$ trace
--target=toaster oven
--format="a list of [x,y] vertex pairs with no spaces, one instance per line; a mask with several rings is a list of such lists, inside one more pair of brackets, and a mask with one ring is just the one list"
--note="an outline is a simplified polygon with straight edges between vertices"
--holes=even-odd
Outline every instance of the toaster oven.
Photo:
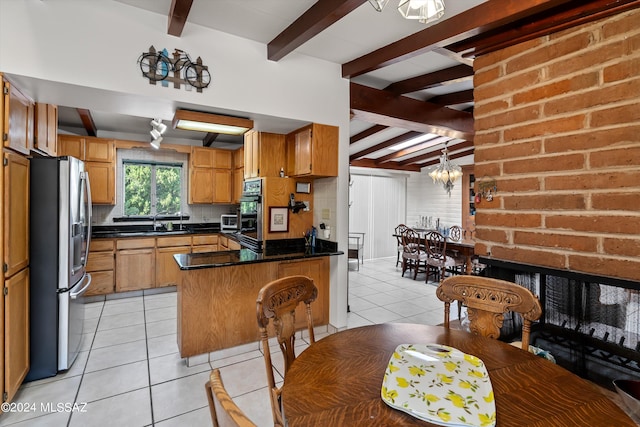
[[229,214],[222,214],[220,220],[220,229],[223,230],[237,230],[238,228],[238,224],[237,215]]

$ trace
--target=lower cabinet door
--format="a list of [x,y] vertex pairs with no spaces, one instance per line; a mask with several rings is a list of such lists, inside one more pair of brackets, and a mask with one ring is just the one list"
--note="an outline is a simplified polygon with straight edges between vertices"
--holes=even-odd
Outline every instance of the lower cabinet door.
[[176,285],[179,283],[181,275],[180,270],[173,256],[175,254],[185,254],[190,253],[190,247],[186,246],[181,247],[174,247],[160,248],[156,249],[156,287],[171,286]]
[[6,295],[4,297],[4,361],[5,391],[7,395],[7,400],[11,401],[25,377],[30,368],[29,351],[29,268],[25,268],[11,277],[5,280]]
[[118,250],[116,254],[116,291],[119,292],[153,288],[155,284],[155,248],[146,248],[142,249]]

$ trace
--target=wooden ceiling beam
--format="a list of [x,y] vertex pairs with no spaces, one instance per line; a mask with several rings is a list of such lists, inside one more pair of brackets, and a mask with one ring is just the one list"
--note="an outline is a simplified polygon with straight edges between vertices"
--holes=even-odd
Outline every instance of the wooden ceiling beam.
[[473,140],[474,134],[473,114],[451,109],[434,104],[402,96],[397,96],[390,92],[361,85],[351,82],[350,89],[351,109],[358,119],[369,122],[393,127],[397,127],[424,133],[431,133],[466,140]]
[[[442,149],[438,149],[433,151],[398,162],[401,165],[406,165],[415,164],[424,160],[434,159],[422,164],[422,167],[437,164],[442,153]],[[448,157],[451,159],[462,157],[473,153],[474,147],[473,143],[469,141],[465,141],[458,144],[452,145],[448,147],[449,152]]]
[[[470,148],[470,149],[453,154],[451,154],[448,156],[450,160],[452,160],[474,154],[474,148]],[[421,169],[422,168],[438,164],[439,162],[439,155],[438,158],[420,164]]]
[[359,167],[381,169],[385,169],[405,171],[414,172],[420,172],[422,167],[415,165],[400,165],[395,162],[389,162],[382,164],[378,164],[372,159],[361,159],[359,160],[355,160],[350,162],[350,166],[355,167]]
[[437,47],[444,47],[476,35],[482,34],[571,1],[572,0],[491,0],[452,17],[353,60],[342,65],[342,77],[350,78],[370,72],[426,53]]
[[433,147],[439,144],[451,140],[447,137],[443,137],[437,136],[426,141],[410,147],[400,150],[379,158],[375,159],[378,164],[381,164],[385,162],[390,161],[401,158],[414,153],[424,150],[428,148]]
[[499,31],[494,31],[481,35],[447,46],[449,50],[466,55],[481,55],[549,34],[629,10],[640,7],[640,0],[598,0],[592,1],[574,0],[549,13],[549,11],[541,13],[534,17],[527,18],[514,23],[508,28],[503,28]]
[[388,126],[380,125],[375,125],[351,137],[350,138],[350,144],[356,143],[357,142],[363,139],[380,132],[386,129],[388,129]]
[[88,136],[97,137],[97,128],[90,112],[88,109],[84,109],[76,108]]
[[360,158],[372,153],[389,147],[419,136],[423,134],[419,132],[407,132],[403,134],[365,149],[353,154],[349,156],[350,161]]
[[168,28],[167,30],[168,34],[178,37],[180,37],[186,23],[190,10],[192,6],[193,0],[172,0],[168,16]]
[[278,61],[309,40],[366,2],[368,0],[318,0],[315,4],[272,40],[267,46],[268,59],[274,61]]
[[203,146],[208,147],[210,147],[213,142],[214,142],[219,135],[219,133],[214,133],[208,132],[203,139]]
[[470,102],[474,102],[473,89],[462,91],[448,94],[440,95],[429,99],[428,102],[444,106],[461,104]]
[[409,93],[430,88],[437,87],[459,82],[472,80],[474,74],[473,67],[467,65],[461,64],[456,66],[426,74],[414,77],[393,83],[383,89],[398,95]]

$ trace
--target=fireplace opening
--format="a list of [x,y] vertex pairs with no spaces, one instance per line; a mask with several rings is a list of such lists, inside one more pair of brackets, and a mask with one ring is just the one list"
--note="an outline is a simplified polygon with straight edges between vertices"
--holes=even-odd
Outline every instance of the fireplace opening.
[[[490,259],[482,259],[488,266],[483,275],[512,281],[529,289],[540,298],[543,309],[543,316],[532,328],[532,344],[551,352],[558,364],[582,377],[613,390],[613,379],[637,379],[640,374],[640,283],[557,270]],[[505,320],[504,334],[508,337],[518,333],[519,324],[517,320]]]

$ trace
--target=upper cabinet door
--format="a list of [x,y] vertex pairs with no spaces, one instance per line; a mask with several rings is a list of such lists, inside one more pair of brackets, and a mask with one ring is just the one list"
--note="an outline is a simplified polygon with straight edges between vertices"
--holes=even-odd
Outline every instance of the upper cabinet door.
[[2,117],[4,121],[2,133],[4,147],[10,148],[24,154],[28,154],[33,145],[33,127],[34,103],[20,92],[16,87],[3,78],[3,88]]
[[209,148],[201,147],[191,147],[190,164],[191,167],[199,167],[214,168],[214,150]]
[[64,135],[58,135],[58,156],[71,156],[81,160],[85,160],[85,138],[80,136]]
[[34,140],[34,148],[50,156],[56,156],[57,150],[57,106],[51,104],[37,103],[35,104],[34,127],[35,131]]
[[29,160],[25,157],[9,151],[4,151],[4,158],[4,265],[5,277],[9,277],[28,266],[29,262]]
[[85,145],[85,160],[95,162],[115,162],[115,141],[102,138],[86,138]]

